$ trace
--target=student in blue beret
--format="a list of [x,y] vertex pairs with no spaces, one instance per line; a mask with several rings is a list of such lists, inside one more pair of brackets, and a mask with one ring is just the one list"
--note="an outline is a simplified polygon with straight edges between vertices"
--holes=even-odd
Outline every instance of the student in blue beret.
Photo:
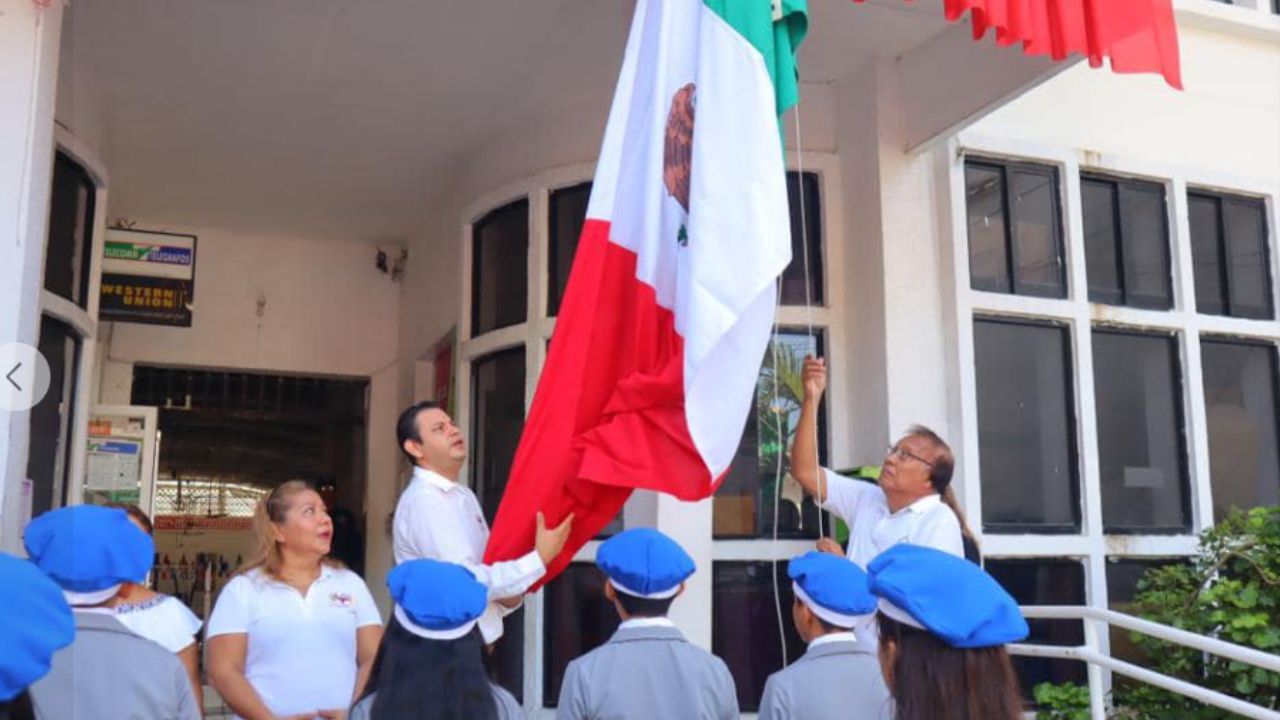
[[674,599],[683,591],[685,580],[695,572],[695,563],[675,541],[654,529],[638,528],[621,532],[599,546],[596,563],[606,576],[604,594],[623,621],[608,642],[571,662],[564,675],[556,716],[559,720],[620,720],[661,718],[665,720],[736,720],[739,716],[734,682],[723,660],[690,643],[666,616]]
[[813,551],[790,560],[788,571],[794,595],[792,618],[797,632],[808,645],[805,654],[790,665],[770,676],[766,683],[759,711],[759,720],[892,720],[892,706],[876,655],[861,647],[852,630],[859,618],[875,611],[878,600],[869,592],[866,573],[851,562],[831,554]]
[[525,717],[513,695],[488,681],[483,660],[484,644],[478,624],[488,605],[488,589],[464,566],[427,559],[404,561],[390,572],[386,581],[396,608],[379,648],[364,693],[351,710],[348,720],[397,720],[404,717],[419,720],[516,720]]
[[130,521],[124,510],[79,504],[48,512],[34,519],[24,531],[24,545],[33,562],[60,587],[73,612],[76,636],[72,644],[54,654],[51,671],[30,687],[33,704],[40,720],[97,720],[101,718],[146,718],[150,720],[198,720],[202,716],[186,672],[178,658],[157,644],[134,633],[115,618],[111,606],[126,582],[142,582],[152,565],[155,547],[150,537]]
[[894,701],[897,720],[1020,720],[1022,709],[1017,677],[1004,644],[1026,639],[1029,629],[1015,601],[993,578],[975,564],[932,548],[900,543],[875,558],[869,565],[869,588],[878,597],[879,655],[884,676]]
[[35,717],[27,687],[49,672],[54,653],[73,642],[75,626],[71,610],[58,587],[31,562],[0,552],[0,639],[0,720],[30,720]]

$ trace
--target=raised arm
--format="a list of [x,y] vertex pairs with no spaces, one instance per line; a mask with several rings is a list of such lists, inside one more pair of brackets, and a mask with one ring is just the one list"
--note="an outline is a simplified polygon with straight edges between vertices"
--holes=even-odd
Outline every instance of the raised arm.
[[806,355],[803,367],[803,377],[804,395],[801,412],[790,455],[790,466],[791,474],[808,494],[815,496],[820,504],[827,499],[827,489],[825,477],[818,462],[817,413],[827,382],[825,360]]

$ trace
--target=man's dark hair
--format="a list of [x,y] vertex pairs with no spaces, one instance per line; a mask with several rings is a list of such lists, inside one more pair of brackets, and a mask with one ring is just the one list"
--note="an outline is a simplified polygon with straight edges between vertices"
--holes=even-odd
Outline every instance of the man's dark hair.
[[933,430],[923,425],[914,425],[907,429],[906,436],[922,438],[931,445],[933,452],[932,465],[929,476],[931,484],[936,492],[943,493],[950,485],[954,471],[954,455],[948,444]]
[[642,598],[619,591],[615,589],[615,595],[623,610],[632,617],[663,617],[667,615],[675,597],[661,599],[655,598]]
[[429,409],[436,409],[440,407],[438,402],[431,400],[416,403],[403,411],[399,416],[396,425],[397,443],[399,448],[411,464],[416,464],[416,459],[404,449],[405,441],[412,440],[421,442],[422,440],[417,428],[416,421],[418,414]]

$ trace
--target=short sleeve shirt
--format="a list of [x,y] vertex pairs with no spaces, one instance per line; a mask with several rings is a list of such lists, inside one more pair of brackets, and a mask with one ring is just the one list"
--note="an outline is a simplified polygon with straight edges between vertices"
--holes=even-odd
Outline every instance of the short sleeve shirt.
[[289,585],[272,579],[259,569],[233,578],[223,589],[209,618],[207,637],[242,633],[248,635],[244,675],[273,714],[284,716],[329,709],[349,708],[354,694],[357,671],[357,628],[381,624],[380,615],[364,581],[352,571],[325,566],[305,596]]
[[135,633],[159,644],[174,653],[180,652],[194,643],[203,622],[182,602],[173,596],[158,595],[141,603],[116,605],[112,608],[117,619]]
[[[849,530],[848,558],[863,569],[880,553],[899,543],[908,543],[934,548],[964,558],[963,542],[959,522],[952,510],[942,502],[939,495],[929,495],[896,512],[890,512],[883,490],[873,483],[845,477],[824,468],[828,494],[822,506],[847,522]],[[862,617],[854,629],[861,649],[875,653],[878,640],[873,614]]]

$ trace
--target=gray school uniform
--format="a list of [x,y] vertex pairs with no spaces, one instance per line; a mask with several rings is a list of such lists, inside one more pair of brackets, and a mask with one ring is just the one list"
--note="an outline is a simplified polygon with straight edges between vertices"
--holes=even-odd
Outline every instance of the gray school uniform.
[[95,612],[75,611],[76,635],[72,644],[54,654],[50,672],[31,686],[30,691],[37,719],[44,720],[201,720],[201,710],[196,704],[188,675],[178,658],[158,644],[133,633],[112,615]]
[[759,720],[824,720],[828,718],[846,720],[889,720],[893,717],[891,700],[883,679],[877,657],[862,650],[851,636],[848,640],[840,640],[813,647],[791,665],[771,675],[767,680],[759,712]]
[[[500,686],[491,683],[490,685],[497,707],[497,720],[525,720],[525,715],[521,707],[512,694]],[[348,716],[348,720],[370,720],[372,705],[377,693],[372,693],[354,706]]]
[[688,642],[677,628],[670,626],[619,627],[607,643],[571,662],[564,677],[556,716],[558,720],[653,720],[736,720],[739,716],[735,685],[727,667],[721,659]]

